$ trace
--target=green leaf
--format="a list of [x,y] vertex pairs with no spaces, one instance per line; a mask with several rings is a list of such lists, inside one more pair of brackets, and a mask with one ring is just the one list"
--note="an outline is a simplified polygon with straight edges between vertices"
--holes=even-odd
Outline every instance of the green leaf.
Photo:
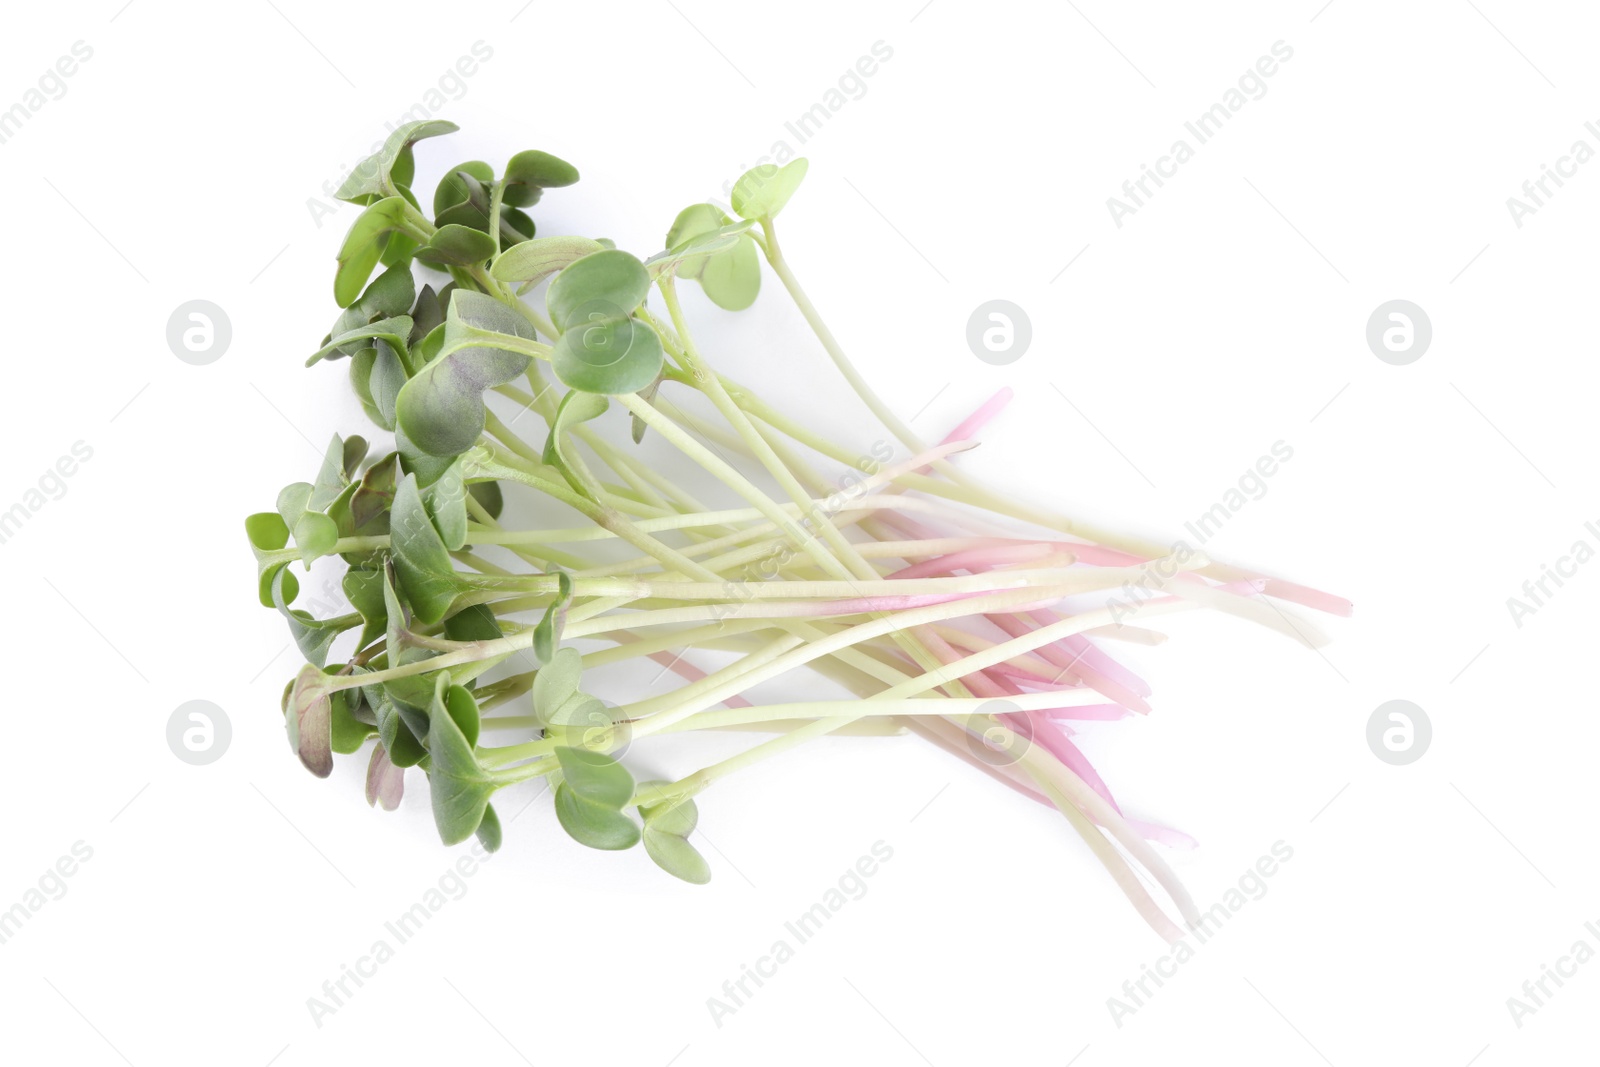
[[[696,205],[680,213],[668,235],[668,250],[645,263],[653,278],[668,273],[681,277],[697,278],[708,261],[747,242],[751,250],[756,250],[753,241],[740,241],[756,223],[750,219],[731,222],[712,205]],[[722,220],[714,225],[704,225],[715,220]]]
[[456,598],[467,587],[454,570],[448,550],[436,530],[422,500],[416,477],[409,474],[399,483],[391,513],[391,547],[399,586],[416,617],[424,623],[434,623],[443,618]]
[[403,197],[393,196],[375,202],[365,209],[352,225],[339,252],[335,284],[335,300],[341,308],[350,306],[363,291],[382,253],[381,239],[385,234],[401,228],[409,205]]
[[665,789],[673,783],[654,781],[639,784],[637,792],[641,800],[640,811],[647,827],[665,833],[686,836],[694,831],[698,823],[698,808],[692,797],[673,798]]
[[503,494],[498,481],[480,481],[469,483],[468,493],[492,519],[498,519],[502,512],[504,504]]
[[396,185],[409,185],[414,167],[410,148],[419,140],[456,131],[459,127],[445,120],[424,120],[403,125],[393,131],[380,150],[356,166],[335,195],[340,200],[357,203],[369,203],[390,193]]
[[412,352],[411,366],[418,368],[425,366],[439,355],[443,348],[446,334],[446,324],[441,322],[431,330],[417,343]]
[[589,238],[578,236],[553,236],[529,240],[512,246],[500,254],[491,267],[490,274],[498,280],[509,283],[522,283],[518,294],[526,293],[540,282],[587,255],[603,250],[603,246]]
[[655,276],[671,272],[679,277],[698,279],[710,300],[726,310],[742,310],[753,303],[761,285],[758,248],[748,232],[756,223],[749,219],[733,222],[712,204],[698,204],[681,211],[667,235],[668,252],[647,263]]
[[417,293],[415,302],[411,310],[411,316],[414,322],[413,330],[408,340],[408,345],[413,347],[432,330],[444,322],[444,305],[431,286],[426,285]]
[[492,804],[487,804],[481,821],[475,833],[485,850],[492,853],[498,851],[503,841],[503,833],[500,822]]
[[[405,232],[392,231],[380,238],[379,244],[381,249],[379,263],[386,268],[403,267],[408,269],[419,243]],[[406,189],[402,188],[401,193],[408,202],[415,206],[415,201]]]
[[633,799],[635,784],[633,777],[622,764],[606,754],[587,749],[557,746],[554,751],[561,768],[566,785],[579,796],[594,803],[619,811]]
[[560,729],[560,736],[569,740],[573,748],[591,749],[607,745],[614,735],[611,730],[615,722],[605,704],[589,694],[575,693],[548,714],[549,726]]
[[[727,215],[715,206],[707,202],[688,206],[680,212],[666,235],[665,244],[669,257],[671,252],[708,233],[712,233],[732,223]],[[677,276],[684,278],[697,278],[703,265],[704,259],[698,256],[688,256],[675,268]]]
[[447,266],[451,265],[468,266],[482,262],[495,254],[496,250],[493,239],[479,230],[457,224],[449,224],[439,228],[427,243],[417,249],[416,258],[426,263]]
[[647,823],[642,835],[645,851],[658,867],[684,881],[698,885],[707,884],[711,878],[711,870],[706,860],[683,836],[659,831],[653,828]]
[[546,301],[553,323],[563,332],[552,352],[551,361],[558,378],[571,388],[591,393],[616,395],[634,392],[649,385],[661,370],[663,356],[660,339],[650,327],[630,316],[643,303],[650,286],[650,275],[642,263],[626,252],[608,249],[582,257],[559,272],[550,283]]
[[[350,508],[352,520],[357,530],[363,530],[387,514],[392,504],[395,491],[399,454],[392,453],[368,468],[351,500]],[[388,532],[386,522],[383,531]]]
[[341,754],[352,754],[358,751],[368,738],[377,735],[376,727],[357,718],[351,708],[352,700],[359,698],[359,690],[342,690],[332,694],[331,747],[333,752]]
[[310,483],[298,482],[284,487],[279,493],[276,503],[278,513],[286,527],[292,531],[306,510],[313,488]]
[[342,589],[364,624],[358,646],[363,648],[387,632],[387,613],[383,590],[384,575],[381,570],[374,568],[352,568],[346,571],[341,583]]
[[246,532],[253,549],[261,551],[275,551],[283,549],[288,543],[289,531],[283,516],[274,512],[264,512],[250,515],[245,520]]
[[353,479],[361,464],[368,454],[370,447],[369,443],[362,437],[358,435],[353,435],[344,441],[342,456],[343,482],[347,484]]
[[424,504],[447,550],[458,551],[464,547],[467,534],[466,488],[459,458],[430,486],[423,492]]
[[739,237],[732,247],[706,260],[698,278],[707,297],[720,307],[730,311],[744,310],[753,304],[759,292],[761,279],[759,253],[754,241],[747,234]]
[[[285,568],[282,563],[270,566],[265,561],[265,554],[282,550],[288,544],[289,530],[283,517],[275,512],[263,512],[249,515],[245,521],[246,534],[257,562],[259,600],[264,607],[274,607],[271,591],[271,584],[276,573]],[[298,591],[298,583],[290,576],[285,591],[285,599],[291,603]]]
[[514,207],[526,207],[538,201],[543,189],[569,186],[579,181],[579,173],[572,165],[557,157],[538,150],[529,150],[517,154],[508,161],[505,172],[503,202]]
[[[648,424],[636,413],[632,413],[630,417],[631,427],[631,438],[636,445],[641,443],[645,435]],[[662,375],[658,374],[656,379],[648,386],[637,393],[638,397],[655,408],[655,399],[663,379]]]
[[307,612],[290,608],[285,582],[288,573],[287,568],[280,568],[275,573],[271,586],[272,603],[288,622],[292,637],[303,656],[308,662],[319,668],[324,666],[328,650],[339,635],[359,622],[360,615],[348,615],[326,620],[315,619]]
[[436,227],[459,225],[479,230],[487,234],[489,210],[491,196],[484,183],[469,175],[459,172],[453,176],[453,186],[465,190],[466,194],[463,198],[436,214],[434,221]]
[[445,619],[443,623],[446,637],[454,641],[484,641],[495,640],[504,636],[493,612],[487,605],[480,604],[467,607]]
[[[340,496],[349,480],[346,470],[346,452],[344,442],[338,434],[334,434],[329,445],[325,450],[324,459],[306,506],[310,511],[323,512]],[[365,443],[360,437],[353,437],[353,441],[360,442],[364,448]]]
[[[338,537],[355,536],[356,528],[351,512],[351,503],[359,487],[355,482],[345,486],[338,497],[329,506],[326,512],[327,517],[334,522]],[[341,558],[350,563],[362,563],[373,554],[373,550],[356,550],[341,553]]]
[[736,214],[747,219],[771,219],[776,217],[802,182],[808,169],[808,161],[802,157],[792,161],[780,168],[774,164],[764,164],[749,171],[737,181],[732,191],[731,204]]
[[[441,676],[439,685],[444,695],[443,703],[445,709],[454,720],[469,745],[476,745],[480,734],[481,726],[481,715],[475,700],[469,690],[462,686],[448,684],[448,676]],[[432,717],[435,712],[430,712],[430,722]]]
[[[437,655],[435,651],[416,646],[410,639],[413,613],[401,597],[395,561],[391,558],[384,564],[385,636],[385,656],[387,667],[403,666],[430,659]],[[427,714],[432,701],[438,673],[433,673],[393,678],[382,683],[382,687],[416,736],[421,739],[427,735]]]
[[327,688],[328,676],[316,666],[308,663],[298,673],[288,695],[285,708],[285,721],[290,745],[306,768],[318,777],[325,778],[331,774],[333,766],[331,740],[332,698]]
[[401,354],[406,351],[406,339],[413,327],[413,321],[407,316],[402,315],[369,323],[334,336],[307,359],[306,366],[311,366],[325,358],[338,358],[337,354],[350,345],[362,345],[370,339],[379,339]]
[[552,349],[551,362],[557,377],[571,389],[602,395],[624,395],[648,387],[662,371],[664,355],[659,337],[648,324],[633,318],[604,318],[598,306],[588,324],[575,323],[561,335]]
[[364,699],[373,710],[377,721],[380,741],[394,767],[401,768],[418,765],[427,755],[427,751],[389,694],[385,685],[363,686]]
[[402,471],[416,476],[419,486],[429,486],[454,462],[455,456],[438,457],[427,453],[410,440],[406,433],[404,426],[397,422],[395,429],[395,441]]
[[263,606],[270,608],[275,607],[272,591],[272,586],[280,572],[283,576],[283,598],[286,603],[292,603],[298,595],[299,587],[298,581],[288,569],[287,564],[278,564],[273,566],[260,566],[258,577],[258,595]]
[[[475,444],[485,425],[484,390],[512,381],[526,370],[530,357],[497,344],[495,338],[533,340],[533,329],[523,317],[490,296],[459,289],[453,295],[445,329],[444,353],[426,365],[400,389],[396,405],[397,423],[416,446],[436,457],[454,456]],[[465,344],[479,338],[483,344]]]
[[518,208],[503,206],[501,216],[501,247],[510,247],[534,237],[536,230],[535,222],[525,213]]
[[[488,233],[490,224],[492,171],[485,168],[480,173],[472,173],[459,169],[448,176],[435,195],[435,226],[458,225]],[[508,247],[532,237],[535,231],[533,221],[515,206],[502,204],[499,229],[502,247]]]
[[470,191],[462,176],[472,179],[480,185],[494,181],[494,171],[490,165],[482,161],[471,161],[453,168],[444,177],[436,188],[433,203],[433,213],[437,216],[448,209],[469,199]]
[[619,810],[597,803],[581,795],[567,782],[562,782],[555,790],[554,805],[558,820],[563,828],[575,841],[592,848],[606,850],[626,850],[640,841],[639,827],[633,819]]
[[[330,332],[330,338],[339,337],[378,321],[408,315],[415,297],[415,284],[408,264],[401,264],[384,271],[375,278],[358,299],[340,314]],[[340,344],[337,355],[354,356],[361,346],[357,343]]]
[[545,721],[550,721],[545,711],[554,711],[578,691],[582,670],[581,655],[575,648],[565,647],[556,651],[537,671],[531,689],[531,696],[535,712]]
[[549,465],[561,467],[564,471],[567,463],[564,453],[565,440],[573,427],[598,417],[608,409],[609,401],[603,396],[572,389],[564,395],[558,407],[542,452],[543,461]]
[[571,325],[590,322],[597,311],[608,317],[626,317],[643,303],[651,284],[649,274],[639,260],[627,252],[611,249],[603,249],[576,260],[557,274],[550,284],[546,302],[551,319],[558,329],[565,330]]
[[351,389],[356,395],[369,419],[381,426],[382,418],[375,406],[372,399],[370,377],[376,357],[376,348],[370,346],[358,350],[351,358],[349,372]]
[[447,678],[441,677],[435,695],[428,737],[430,791],[434,816],[443,844],[454,845],[473,835],[484,821],[490,798],[498,785],[478,761],[472,746],[446,701],[457,700],[456,693],[469,695],[463,688],[449,686]]
[[293,530],[296,548],[300,550],[300,558],[308,569],[311,562],[332,552],[338,539],[338,529],[333,519],[317,511],[305,510],[295,524]]
[[544,722],[543,736],[553,744],[579,751],[598,753],[604,751],[612,753],[608,758],[614,758],[626,749],[631,738],[631,726],[616,720],[611,710],[599,699],[581,692],[574,692],[553,709],[546,706],[539,709],[539,719]]
[[399,719],[415,738],[426,738],[430,730],[430,709],[436,682],[444,676],[442,672],[432,672],[395,679],[384,682],[382,688]]
[[644,821],[643,842],[647,853],[659,867],[678,878],[694,884],[704,884],[710,880],[711,874],[708,864],[686,839],[698,825],[698,810],[693,798],[673,798],[666,792],[667,782],[640,783],[637,793],[641,800],[639,811]]
[[541,664],[547,664],[555,657],[565,623],[567,609],[571,601],[573,589],[570,577],[564,572],[558,571],[558,596],[545,611],[533,634],[533,650],[537,661]]

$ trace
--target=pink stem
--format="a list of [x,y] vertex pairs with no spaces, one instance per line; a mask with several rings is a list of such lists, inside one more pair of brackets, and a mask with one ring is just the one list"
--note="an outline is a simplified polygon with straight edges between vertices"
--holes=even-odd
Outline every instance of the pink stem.
[[1000,565],[1038,560],[1052,555],[1056,550],[1046,543],[1038,543],[968,549],[930,558],[884,576],[893,579],[908,579],[943,575],[959,570],[975,571],[991,569]]
[[[1018,711],[1005,713],[997,716],[1028,740],[1037,742],[1076,774],[1120,814],[1120,810],[1102,778],[1079,749],[1068,739],[1066,727],[1048,717],[1047,712]],[[963,677],[962,682],[977,696],[1000,698],[1020,694],[1021,690],[1003,677],[995,679],[981,671]],[[919,627],[918,637],[945,664],[953,663],[963,657],[934,632],[923,633]]]
[[[1057,641],[1035,650],[1035,654],[1080,680],[1112,701],[1142,714],[1148,714],[1151,709],[1142,696],[1100,673],[1092,664],[1085,662],[1081,653],[1074,649],[1065,641]],[[1011,637],[1020,637],[1030,632],[1030,628],[1014,615],[995,614],[986,616],[991,622]]]
[[971,439],[1007,406],[1015,394],[1009,387],[1003,387],[954,429],[940,443],[947,444],[958,441]]

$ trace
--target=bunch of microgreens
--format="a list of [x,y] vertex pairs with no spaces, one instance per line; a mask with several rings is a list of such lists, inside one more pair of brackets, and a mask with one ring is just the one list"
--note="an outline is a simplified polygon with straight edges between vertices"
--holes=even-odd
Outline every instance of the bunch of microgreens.
[[[453,167],[435,190],[430,219],[411,190],[414,142],[456,130],[444,121],[403,125],[345,181],[338,197],[365,207],[340,248],[333,292],[341,312],[311,363],[343,359],[366,415],[394,438],[394,450],[372,460],[362,437],[334,437],[315,482],[286,486],[275,509],[247,519],[263,604],[281,611],[306,661],[282,701],[290,744],[316,776],[375,737],[367,773],[367,801],[395,809],[407,766],[424,769],[441,839],[498,847],[503,832],[490,798],[502,788],[545,777],[560,824],[578,843],[604,850],[644,845],[653,862],[684,881],[706,882],[710,870],[689,839],[697,823],[696,797],[715,781],[829,733],[917,733],[1062,812],[1153,928],[1172,939],[1181,931],[1148,894],[1128,860],[1144,866],[1191,923],[1194,905],[1150,842],[1181,843],[1182,834],[1126,818],[1071,738],[1070,722],[1147,712],[1148,686],[1098,648],[1100,638],[1156,644],[1162,635],[1128,622],[1201,607],[1233,613],[1315,647],[1322,637],[1269,597],[1342,613],[1349,605],[1322,593],[1104,531],[1001,497],[948,462],[1007,401],[998,395],[935,447],[918,440],[867,387],[821,319],[780,251],[775,221],[805,176],[805,160],[751,170],[732,189],[733,218],[709,203],[684,209],[666,233],[666,250],[643,261],[602,239],[535,235],[526,207],[579,178],[572,165],[539,150],[513,155],[500,175],[481,161]],[[714,368],[687,323],[677,289],[692,279],[718,307],[738,311],[755,301],[764,259],[851,388],[907,451],[878,464],[819,436]],[[616,756],[655,734],[708,729],[764,730],[777,736],[674,781],[637,782]],[[613,708],[588,693],[592,673],[642,656],[663,664],[684,684]],[[293,607],[299,585],[290,564],[340,556],[351,613],[324,619]],[[854,696],[752,706],[740,693],[804,667]],[[652,463],[666,453],[689,458],[732,495],[717,508],[702,502]],[[578,525],[533,530],[501,523],[503,494],[530,494],[541,517],[564,505]],[[541,441],[520,437],[484,403],[491,390],[539,416]],[[586,425],[615,403],[632,415],[633,445],[617,446]],[[670,393],[700,392],[717,413],[717,423],[686,415]],[[848,464],[856,478],[842,493],[817,462]],[[603,541],[637,557],[611,563],[584,553]],[[343,662],[326,662],[336,638],[355,631],[354,650]],[[728,665],[708,671],[692,662],[695,652],[733,653]],[[1068,608],[1064,599],[1099,593],[1093,608]],[[519,299],[546,281],[542,310]],[[414,265],[440,276],[418,290]],[[666,316],[645,306],[654,289]]]

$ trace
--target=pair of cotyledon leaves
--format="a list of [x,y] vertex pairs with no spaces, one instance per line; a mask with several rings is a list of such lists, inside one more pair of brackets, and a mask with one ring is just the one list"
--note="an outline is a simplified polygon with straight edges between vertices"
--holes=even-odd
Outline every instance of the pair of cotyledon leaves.
[[[563,160],[540,150],[520,152],[508,161],[504,175],[497,184],[492,166],[479,160],[464,163],[451,170],[436,188],[433,205],[437,232],[416,252],[416,258],[436,266],[468,265],[484,261],[503,248],[508,248],[533,237],[536,231],[532,219],[520,209],[538,201],[544,189],[569,186],[580,180],[577,170]],[[498,233],[494,232],[493,196],[498,183],[501,195],[501,208],[498,218]]]
[[[701,885],[710,880],[710,866],[687,839],[698,824],[698,811],[693,799],[673,797],[666,792],[667,783],[651,782],[638,787],[624,765],[603,753],[587,748],[559,747],[555,749],[562,777],[553,797],[558,821],[571,837],[590,847],[606,850],[624,850],[642,841],[649,856],[659,867],[685,881]],[[642,828],[624,809],[635,803],[643,822]]]
[[805,176],[808,164],[802,157],[782,167],[770,164],[757,167],[741,177],[732,190],[731,205],[739,220],[733,220],[717,206],[707,203],[692,205],[678,214],[666,237],[667,251],[646,262],[653,278],[667,270],[679,277],[698,281],[710,301],[727,310],[740,311],[752,305],[761,288],[758,246],[749,231],[765,220],[771,220],[782,210]]

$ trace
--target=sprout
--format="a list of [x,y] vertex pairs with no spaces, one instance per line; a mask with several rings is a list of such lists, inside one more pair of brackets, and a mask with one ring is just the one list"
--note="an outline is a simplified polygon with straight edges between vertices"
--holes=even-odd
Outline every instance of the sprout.
[[[541,150],[513,155],[498,178],[489,163],[464,162],[444,174],[425,217],[412,193],[414,143],[455,129],[433,121],[403,126],[351,176],[339,196],[365,206],[338,253],[335,325],[308,362],[349,359],[349,382],[371,422],[394,435],[394,449],[370,455],[366,439],[334,436],[315,480],[284,487],[273,510],[246,519],[261,603],[280,612],[306,662],[284,693],[289,746],[315,775],[368,745],[367,802],[393,811],[401,802],[406,768],[422,768],[441,840],[502,844],[494,794],[537,778],[550,783],[558,823],[581,845],[618,852],[638,845],[665,872],[697,884],[713,872],[694,844],[699,796],[718,780],[830,734],[916,733],[1067,818],[1153,929],[1174,940],[1181,928],[1148,893],[1129,861],[1148,871],[1182,920],[1196,919],[1193,904],[1152,844],[1188,844],[1181,832],[1124,818],[1109,787],[1071,738],[1070,722],[1149,713],[1151,688],[1101,647],[1108,638],[1155,644],[1162,616],[1199,609],[1235,615],[1314,648],[1325,639],[1286,602],[1345,615],[1350,604],[1315,590],[1096,528],[993,491],[951,462],[1007,405],[1003,389],[935,446],[919,441],[869,389],[802,289],[779,246],[776,221],[806,177],[805,160],[751,170],[732,189],[733,218],[709,203],[685,208],[647,259],[589,235],[539,235],[524,209],[579,179],[571,165]],[[844,380],[904,449],[856,454],[726,375],[698,343],[678,283],[692,280],[723,312],[749,308],[770,270]],[[659,734],[709,730],[765,731],[771,738],[672,780],[636,781],[626,761]],[[338,556],[352,611],[326,619],[296,606],[299,567]],[[650,659],[682,684],[647,688],[614,707],[595,696],[616,668]],[[815,693],[794,703],[752,703],[762,683],[797,672],[813,677]],[[704,502],[678,479],[686,463],[700,469],[721,496]],[[618,446],[597,428],[623,411],[633,422],[633,446]],[[692,417],[680,400],[698,392],[716,419]]]

